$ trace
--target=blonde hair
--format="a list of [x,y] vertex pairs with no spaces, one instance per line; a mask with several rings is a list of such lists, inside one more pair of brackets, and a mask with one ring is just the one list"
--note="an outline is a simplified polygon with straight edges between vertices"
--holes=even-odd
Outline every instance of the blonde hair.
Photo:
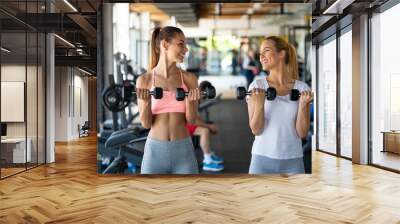
[[264,38],[264,40],[270,40],[274,42],[274,45],[279,53],[282,50],[286,52],[285,57],[285,63],[288,67],[288,70],[291,78],[297,80],[299,79],[298,68],[297,56],[296,51],[293,45],[289,43],[284,39],[282,37],[276,36],[269,36]]

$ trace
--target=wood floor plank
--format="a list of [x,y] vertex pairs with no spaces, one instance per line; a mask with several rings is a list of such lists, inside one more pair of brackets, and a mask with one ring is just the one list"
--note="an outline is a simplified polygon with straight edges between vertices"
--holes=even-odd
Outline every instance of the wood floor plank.
[[173,223],[386,223],[400,223],[400,175],[369,166],[356,165],[348,161],[318,152],[313,152],[313,175],[282,176],[278,175],[262,176],[234,175],[214,177],[206,176],[193,176],[187,177],[165,176],[150,177],[136,176],[121,176],[101,175],[96,173],[96,140],[94,136],[76,141],[56,145],[56,163],[42,166],[0,181],[0,223]]

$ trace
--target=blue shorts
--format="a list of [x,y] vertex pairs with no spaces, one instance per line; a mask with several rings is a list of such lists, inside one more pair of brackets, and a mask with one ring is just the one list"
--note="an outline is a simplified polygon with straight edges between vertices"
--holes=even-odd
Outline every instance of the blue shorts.
[[148,136],[145,146],[143,158],[141,166],[141,174],[199,174],[197,161],[194,152],[194,148],[190,137],[184,139],[172,141],[163,141],[154,139]]

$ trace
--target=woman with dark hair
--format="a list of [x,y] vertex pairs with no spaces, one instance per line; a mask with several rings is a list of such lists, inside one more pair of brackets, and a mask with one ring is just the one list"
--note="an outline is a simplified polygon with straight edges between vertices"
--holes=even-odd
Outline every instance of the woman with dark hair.
[[[271,36],[264,39],[260,47],[260,61],[264,70],[269,71],[269,76],[264,79],[254,80],[248,88],[253,93],[248,98],[248,104],[249,124],[255,138],[252,148],[252,157],[249,172],[251,174],[280,173],[304,173],[303,153],[301,139],[306,137],[310,124],[310,104],[313,98],[313,94],[307,84],[298,80],[298,69],[296,52],[293,46],[281,37]],[[265,92],[270,87],[275,88],[277,95],[274,100],[265,100]],[[297,89],[301,93],[298,100],[291,99],[290,95],[293,89]]]
[[[184,71],[177,67],[177,63],[182,63],[187,52],[186,39],[182,31],[176,27],[168,26],[163,28],[157,28],[152,32],[151,47],[151,60],[148,72],[140,76],[137,81],[137,88],[138,104],[140,115],[140,121],[145,128],[151,128],[149,135],[146,142],[141,169],[141,174],[198,174],[198,167],[191,139],[186,128],[186,123],[194,123],[197,116],[198,102],[200,98],[200,92],[198,88],[197,79],[195,75]],[[162,99],[155,99],[150,96],[150,90],[157,86],[164,90]],[[182,88],[189,93],[184,101],[177,101],[175,93],[177,88]]]

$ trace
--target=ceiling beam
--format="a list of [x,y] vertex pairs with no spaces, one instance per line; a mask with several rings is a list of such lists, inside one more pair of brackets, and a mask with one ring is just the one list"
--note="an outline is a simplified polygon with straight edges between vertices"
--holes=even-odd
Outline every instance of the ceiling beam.
[[96,46],[96,29],[88,22],[86,18],[79,14],[74,14],[76,13],[66,15],[78,25],[82,28],[83,31],[87,34],[89,38],[86,38],[86,41],[92,46]]

